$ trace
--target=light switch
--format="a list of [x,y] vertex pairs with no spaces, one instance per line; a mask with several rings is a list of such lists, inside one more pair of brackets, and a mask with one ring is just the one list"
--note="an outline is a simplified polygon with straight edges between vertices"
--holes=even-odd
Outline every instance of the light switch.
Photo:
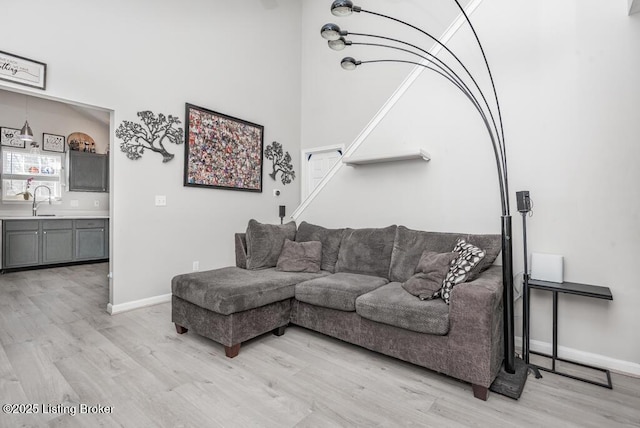
[[155,205],[158,206],[166,206],[167,204],[166,195],[156,195],[155,198]]

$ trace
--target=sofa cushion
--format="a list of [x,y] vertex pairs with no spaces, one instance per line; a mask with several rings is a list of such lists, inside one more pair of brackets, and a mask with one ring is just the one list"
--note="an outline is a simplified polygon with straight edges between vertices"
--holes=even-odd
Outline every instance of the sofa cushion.
[[311,279],[320,277],[328,274],[327,272],[311,273],[301,273],[279,272],[272,268],[258,271],[252,271],[234,267],[226,267],[219,269],[178,275],[172,279],[172,290],[173,294],[189,302],[214,312],[226,315],[251,309],[293,297],[295,293],[295,284]]
[[[388,278],[389,272],[389,267],[397,226],[393,225],[385,228],[346,229],[343,235],[341,242],[335,271],[340,272],[353,273]],[[413,268],[417,265],[414,263]]]
[[476,279],[481,273],[493,264],[501,249],[501,235],[495,234],[478,235],[420,231],[410,229],[404,226],[398,225],[390,265],[389,279],[392,281],[405,282],[412,276],[422,254],[425,250],[439,253],[450,252],[455,245],[458,238],[462,238],[484,250],[486,254],[484,259],[474,269],[470,274],[469,281]]
[[451,292],[454,286],[467,281],[471,271],[485,258],[485,252],[476,246],[467,242],[463,239],[458,239],[453,251],[459,255],[451,266],[444,279],[442,284],[442,288],[431,297],[441,297],[446,304],[450,303]]
[[338,257],[338,253],[343,233],[345,229],[330,229],[308,223],[304,221],[298,227],[296,238],[296,242],[319,241],[322,243],[322,253],[321,270],[327,271],[333,273],[335,272],[335,267]]
[[362,295],[356,299],[356,312],[364,318],[374,321],[421,333],[437,335],[446,335],[449,330],[449,306],[441,299],[423,301],[410,294],[403,289],[401,283],[393,282]]
[[476,246],[484,251],[485,255],[483,259],[470,271],[466,282],[473,281],[483,272],[493,265],[502,248],[502,238],[500,234],[493,234],[475,235],[471,234],[466,237],[467,242]]
[[296,228],[295,222],[290,222],[284,225],[262,224],[251,218],[248,224],[246,233],[247,253],[246,267],[251,270],[275,267],[282,249],[285,239],[295,240]]
[[304,272],[315,273],[320,271],[322,252],[322,245],[320,241],[296,242],[287,239],[284,243],[282,250],[277,262],[276,271],[297,272]]
[[444,253],[437,253],[429,251],[424,251],[416,268],[417,273],[402,284],[403,288],[412,295],[417,296],[424,301],[433,298],[434,294],[442,288],[443,281],[450,270],[451,264],[460,254],[454,252]]
[[297,300],[314,305],[345,311],[355,311],[355,304],[356,298],[361,295],[369,292],[387,283],[387,279],[373,276],[347,273],[335,273],[335,274],[302,282],[295,286],[295,296]]

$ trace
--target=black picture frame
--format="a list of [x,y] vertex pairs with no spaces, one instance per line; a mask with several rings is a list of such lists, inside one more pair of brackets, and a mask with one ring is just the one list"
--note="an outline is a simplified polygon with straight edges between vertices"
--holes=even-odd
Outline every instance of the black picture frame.
[[47,133],[43,133],[42,142],[42,147],[44,151],[63,153],[65,152],[66,142],[66,137],[59,135]]
[[186,103],[185,108],[185,141],[184,186],[199,187],[256,192],[262,193],[264,126],[201,107]]
[[10,82],[44,90],[46,89],[46,76],[47,66],[45,63],[3,51],[0,51],[0,79]]
[[13,128],[9,127],[0,127],[0,145],[2,146],[20,148],[25,148],[25,141],[18,138],[19,132],[20,134],[20,129]]

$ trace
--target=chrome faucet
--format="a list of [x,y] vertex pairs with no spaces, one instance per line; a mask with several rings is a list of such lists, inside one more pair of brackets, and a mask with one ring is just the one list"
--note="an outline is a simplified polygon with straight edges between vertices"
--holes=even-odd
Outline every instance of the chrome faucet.
[[48,200],[50,206],[51,204],[51,189],[47,186],[43,185],[39,185],[34,189],[33,194],[32,216],[37,216],[38,203],[37,202],[37,192],[39,188],[46,188],[48,191],[49,195]]

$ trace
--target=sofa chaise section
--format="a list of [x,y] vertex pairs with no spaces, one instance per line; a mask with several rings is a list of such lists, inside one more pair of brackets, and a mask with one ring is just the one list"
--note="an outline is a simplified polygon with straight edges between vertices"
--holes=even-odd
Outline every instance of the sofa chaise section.
[[295,294],[295,285],[310,279],[317,278],[328,274],[327,272],[307,273],[279,272],[274,269],[250,270],[234,267],[225,268],[179,275],[172,279],[172,320],[176,325],[177,333],[185,333],[190,329],[199,334],[224,345],[227,356],[232,357],[237,356],[242,342],[270,331],[283,332],[282,328],[290,322],[291,299]]

